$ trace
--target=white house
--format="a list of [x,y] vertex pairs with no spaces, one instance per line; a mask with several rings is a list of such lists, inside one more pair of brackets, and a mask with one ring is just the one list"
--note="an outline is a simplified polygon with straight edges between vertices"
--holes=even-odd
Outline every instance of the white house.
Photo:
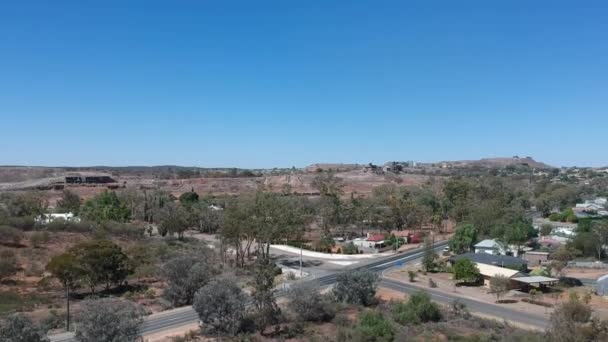
[[481,241],[474,246],[475,253],[484,253],[496,255],[506,255],[508,249],[506,245],[499,241],[492,239],[487,239]]
[[70,212],[68,213],[51,213],[43,214],[36,218],[36,222],[44,224],[47,224],[55,220],[59,219],[67,221],[76,222],[80,222],[80,218],[74,215],[74,214]]
[[354,245],[359,246],[357,247],[374,248],[379,248],[383,247],[385,243],[383,234],[370,234],[368,233],[366,238],[357,238],[352,241]]

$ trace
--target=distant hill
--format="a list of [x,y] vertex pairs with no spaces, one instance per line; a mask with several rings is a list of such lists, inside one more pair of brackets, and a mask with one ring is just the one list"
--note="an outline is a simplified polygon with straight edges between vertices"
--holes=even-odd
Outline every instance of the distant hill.
[[454,166],[474,166],[492,168],[503,168],[509,166],[529,166],[530,168],[541,169],[550,169],[555,168],[549,165],[542,162],[539,162],[530,157],[499,157],[495,158],[484,158],[477,160],[446,161],[440,162],[450,164]]

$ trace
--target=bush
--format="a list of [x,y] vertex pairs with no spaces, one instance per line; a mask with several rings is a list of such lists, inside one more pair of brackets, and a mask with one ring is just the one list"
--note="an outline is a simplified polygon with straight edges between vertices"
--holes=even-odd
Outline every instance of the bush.
[[108,233],[112,236],[126,237],[131,238],[142,238],[145,233],[145,228],[131,223],[125,223],[113,221],[108,221],[101,224],[100,228]]
[[57,329],[63,328],[65,326],[66,318],[66,314],[59,314],[56,309],[51,309],[48,316],[44,318],[41,322],[42,327],[46,330]]
[[313,285],[304,283],[294,285],[290,290],[288,296],[290,300],[289,305],[290,309],[297,314],[300,319],[306,321],[319,321],[319,322],[331,320],[336,315],[327,296],[321,295],[318,288]]
[[375,297],[378,278],[377,274],[368,270],[356,270],[344,272],[338,275],[336,281],[333,291],[336,300],[352,304],[358,304],[366,306],[370,305],[376,302]]
[[358,254],[359,252],[358,247],[351,242],[349,242],[342,247],[342,253],[345,254],[351,255],[352,254]]
[[50,238],[50,234],[46,231],[42,231],[44,232],[34,232],[30,237],[30,243],[31,243],[33,247],[38,248],[43,245],[49,242]]
[[9,250],[4,250],[0,252],[0,281],[15,274],[18,270],[17,265],[17,260],[15,255],[13,251]]
[[414,324],[426,323],[427,322],[432,321],[436,322],[442,319],[442,315],[440,309],[436,304],[432,302],[429,294],[425,292],[417,292],[412,295],[407,302],[400,302],[393,304],[392,311],[394,320],[400,324],[405,325],[409,323]]
[[162,273],[169,283],[169,287],[164,291],[163,296],[170,301],[176,306],[190,305],[193,301],[196,291],[207,284],[216,273],[216,270],[206,263],[205,261],[194,256],[180,256],[170,260],[162,266]]
[[359,325],[356,331],[355,339],[359,341],[392,341],[394,338],[394,331],[393,327],[389,321],[385,319],[382,313],[377,311],[367,311],[362,314],[359,321]]
[[16,228],[9,226],[0,226],[0,243],[4,244],[13,245],[18,245],[23,237],[23,232],[20,230]]
[[417,275],[417,273],[415,271],[409,270],[408,271],[409,282],[414,282]]
[[91,223],[84,221],[80,222],[68,221],[61,219],[56,219],[48,223],[46,229],[51,232],[79,232],[83,233],[90,232],[94,229]]
[[12,217],[8,219],[8,223],[9,225],[24,231],[29,231],[33,229],[36,225],[36,223],[33,217]]
[[6,319],[0,326],[0,341],[15,342],[47,342],[50,340],[45,336],[45,332],[39,327],[34,324],[30,318],[22,314],[13,314]]
[[481,279],[481,275],[476,265],[469,259],[464,258],[457,261],[453,266],[454,278],[456,280],[473,283],[477,282]]
[[100,337],[104,336],[103,341],[137,341],[140,336],[140,327],[143,322],[144,311],[140,306],[132,302],[120,299],[112,298],[105,298],[103,299],[88,299],[82,302],[81,308],[75,333],[75,340],[83,342],[96,341],[100,341]]
[[221,279],[212,281],[198,290],[195,296],[193,306],[203,324],[202,329],[210,333],[220,332],[235,335],[243,329],[247,299],[240,288],[232,281],[225,279]]

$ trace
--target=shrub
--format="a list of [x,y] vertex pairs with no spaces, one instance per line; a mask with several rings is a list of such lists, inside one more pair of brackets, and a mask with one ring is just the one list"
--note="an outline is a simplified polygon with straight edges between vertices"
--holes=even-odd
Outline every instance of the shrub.
[[103,341],[136,341],[140,336],[140,327],[143,322],[143,316],[144,312],[141,307],[132,302],[120,299],[110,298],[102,299],[88,299],[82,302],[80,313],[78,317],[78,325],[76,325],[75,340],[83,342],[96,341],[100,341],[100,336],[104,337]]
[[108,233],[112,236],[116,236],[132,238],[140,238],[144,236],[145,232],[145,228],[131,223],[125,223],[113,221],[108,221],[101,224],[100,228]]
[[437,321],[441,320],[442,316],[440,309],[436,304],[432,302],[429,294],[425,292],[417,292],[412,295],[407,302],[400,302],[393,304],[392,311],[394,320],[403,325],[410,323],[415,324],[425,323],[431,321],[437,322]]
[[366,306],[375,303],[375,297],[378,278],[377,274],[368,270],[356,270],[354,271],[348,271],[338,275],[333,291],[336,300],[352,304],[358,304]]
[[225,279],[221,279],[212,281],[197,291],[194,300],[193,308],[198,314],[200,319],[203,324],[202,329],[208,332],[220,332],[235,335],[242,330],[244,321],[246,304],[247,299],[240,288],[232,281]]
[[44,318],[41,322],[42,327],[46,330],[57,329],[62,328],[65,326],[66,318],[66,314],[59,314],[56,309],[51,309],[48,316]]
[[358,254],[359,252],[358,247],[351,242],[349,242],[342,247],[342,253],[345,254],[351,255],[352,254]]
[[417,273],[415,271],[409,270],[408,271],[409,282],[414,282],[417,275]]
[[30,243],[31,243],[33,247],[38,248],[43,245],[47,243],[50,239],[49,233],[46,231],[42,231],[44,232],[34,232],[30,237]]
[[335,313],[327,297],[319,293],[319,289],[314,285],[303,283],[305,284],[295,284],[290,290],[288,296],[290,300],[289,305],[290,309],[296,313],[301,320],[310,321],[326,321],[330,320],[334,317]]
[[0,281],[15,274],[18,270],[17,265],[17,260],[15,255],[13,251],[9,250],[2,250],[0,253]]
[[61,219],[56,219],[48,223],[46,227],[47,230],[53,232],[80,232],[84,233],[93,231],[93,227],[91,223],[84,221],[80,222],[68,221]]
[[8,223],[9,225],[24,231],[29,231],[33,229],[36,225],[36,223],[33,217],[12,217],[8,219]]
[[361,314],[359,325],[356,332],[356,340],[363,341],[392,341],[394,338],[394,331],[393,327],[389,321],[385,319],[382,313],[377,311],[368,311]]
[[13,314],[6,319],[0,326],[0,341],[21,342],[47,342],[50,340],[44,335],[46,335],[42,329],[34,324],[30,318],[22,314]]
[[0,243],[5,244],[7,244],[18,245],[23,237],[23,232],[20,230],[16,228],[9,226],[0,226]]
[[170,301],[176,306],[191,305],[196,291],[208,283],[215,274],[216,270],[202,260],[194,256],[179,256],[166,262],[162,268],[162,273],[169,283],[169,287],[164,291],[163,296]]

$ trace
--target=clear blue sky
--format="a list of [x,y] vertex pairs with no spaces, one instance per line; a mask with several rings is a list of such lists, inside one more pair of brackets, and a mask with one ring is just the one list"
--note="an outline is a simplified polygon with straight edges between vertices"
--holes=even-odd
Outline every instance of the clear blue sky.
[[382,162],[392,160],[430,161],[516,155],[529,155],[553,165],[608,165],[608,1],[359,1],[355,0],[197,1],[4,1],[0,6],[0,164],[45,165],[147,165],[166,164],[251,167],[302,166],[315,162]]

